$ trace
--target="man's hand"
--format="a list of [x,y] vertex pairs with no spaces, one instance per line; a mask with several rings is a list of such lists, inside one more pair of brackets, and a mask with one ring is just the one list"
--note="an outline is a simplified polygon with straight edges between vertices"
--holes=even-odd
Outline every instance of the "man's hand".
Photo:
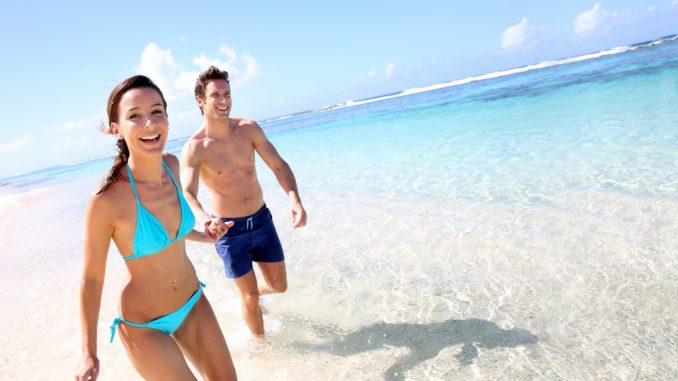
[[223,235],[227,233],[228,229],[234,225],[233,221],[224,222],[219,218],[215,218],[203,221],[203,225],[205,230],[210,236],[216,240],[220,239]]
[[298,228],[302,227],[306,225],[307,215],[301,203],[302,202],[293,202],[290,207],[290,215],[291,221],[293,228]]

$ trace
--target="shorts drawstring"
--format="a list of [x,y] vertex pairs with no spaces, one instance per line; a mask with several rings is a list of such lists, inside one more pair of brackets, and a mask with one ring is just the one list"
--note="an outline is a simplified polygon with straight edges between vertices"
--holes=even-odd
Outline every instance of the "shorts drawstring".
[[253,217],[248,217],[246,221],[246,230],[253,230]]

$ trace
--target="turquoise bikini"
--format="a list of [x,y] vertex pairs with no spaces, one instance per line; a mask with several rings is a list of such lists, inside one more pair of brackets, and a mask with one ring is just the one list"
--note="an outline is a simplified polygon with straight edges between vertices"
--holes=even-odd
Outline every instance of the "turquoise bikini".
[[[176,181],[169,167],[163,161],[163,165],[169,174],[177,193],[181,211],[181,219],[179,229],[175,238],[171,240],[162,224],[141,204],[131,171],[127,165],[126,168],[130,183],[136,199],[137,209],[137,221],[133,244],[133,255],[122,257],[126,260],[132,260],[155,254],[187,235],[193,228],[195,224],[195,218]],[[122,323],[136,327],[157,329],[167,334],[171,334],[179,328],[202,294],[203,283],[199,281],[199,287],[184,305],[175,311],[146,323],[135,323],[119,317],[115,318],[111,327],[111,342],[113,341],[117,326]]]
[[133,245],[133,255],[122,257],[126,260],[132,260],[157,253],[186,235],[194,228],[195,222],[194,216],[187,202],[183,196],[171,171],[163,161],[163,165],[169,174],[177,192],[181,211],[181,220],[178,233],[174,239],[170,239],[165,229],[161,223],[141,204],[130,168],[127,164],[126,168],[130,183],[136,199],[137,209],[137,222]]

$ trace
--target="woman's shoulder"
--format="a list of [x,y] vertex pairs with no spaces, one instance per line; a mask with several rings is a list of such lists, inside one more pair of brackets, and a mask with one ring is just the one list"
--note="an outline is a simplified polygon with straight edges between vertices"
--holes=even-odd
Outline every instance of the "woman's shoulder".
[[99,186],[91,193],[89,202],[92,207],[112,209],[118,207],[123,203],[128,202],[134,196],[128,181],[125,176],[120,175],[120,176],[102,190]]
[[112,184],[102,191],[95,190],[90,196],[87,207],[86,219],[89,224],[94,223],[98,226],[101,224],[107,225],[114,220],[114,217],[116,210],[121,210],[119,200],[117,200],[115,196],[117,187],[116,184]]
[[168,166],[172,172],[175,178],[179,175],[180,171],[180,163],[178,158],[173,154],[164,151],[163,156],[163,160]]
[[178,159],[174,154],[167,152],[163,152],[163,161],[172,168],[177,167],[177,169],[179,165],[179,161]]

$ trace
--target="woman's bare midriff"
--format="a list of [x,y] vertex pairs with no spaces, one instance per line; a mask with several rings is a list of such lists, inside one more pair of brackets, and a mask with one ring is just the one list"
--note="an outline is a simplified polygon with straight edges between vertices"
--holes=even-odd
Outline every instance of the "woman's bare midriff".
[[186,255],[184,240],[179,240],[158,253],[126,262],[130,279],[121,292],[119,312],[121,317],[132,322],[143,323],[168,314],[182,307],[198,288],[198,280],[194,267]]

